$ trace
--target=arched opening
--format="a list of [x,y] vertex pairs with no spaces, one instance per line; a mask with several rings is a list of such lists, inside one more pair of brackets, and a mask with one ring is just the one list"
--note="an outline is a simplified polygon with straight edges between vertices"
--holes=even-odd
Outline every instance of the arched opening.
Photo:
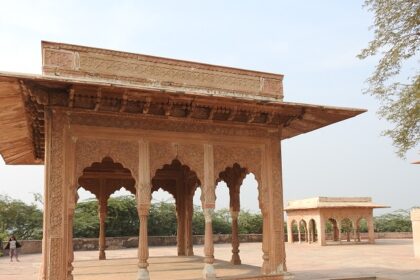
[[367,219],[363,217],[362,217],[358,219],[356,225],[356,242],[369,241],[368,234],[369,229],[368,226]]
[[291,225],[292,238],[292,242],[298,242],[299,240],[299,234],[298,225],[296,220],[292,220]]
[[326,241],[334,242],[338,242],[339,240],[339,229],[338,225],[337,220],[333,218],[329,218],[326,222],[325,230],[326,236]]
[[[78,179],[77,189],[83,188],[91,193],[96,197],[96,201],[91,200],[86,203],[83,203],[83,207],[76,207],[73,222],[73,235],[76,237],[84,235],[83,237],[94,237],[98,238],[97,247],[90,244],[76,243],[75,248],[85,250],[99,249],[99,259],[102,260],[106,259],[106,236],[124,236],[137,235],[139,222],[135,205],[135,199],[133,195],[125,197],[113,197],[110,202],[110,196],[120,189],[124,188],[125,193],[135,194],[135,180],[132,175],[130,170],[124,167],[121,163],[115,162],[109,157],[105,157],[99,162],[95,162],[83,169],[83,173]],[[90,229],[92,230],[84,233],[79,231],[80,226],[78,219],[80,212],[79,208],[85,208],[88,212],[89,219],[95,219],[97,222]],[[78,191],[79,196],[84,196],[83,191]]]
[[349,242],[351,241],[351,237],[354,229],[352,221],[348,218],[345,218],[341,220],[340,227],[341,232],[347,242]]
[[316,223],[314,219],[310,219],[309,222],[308,230],[309,232],[308,236],[309,240],[310,243],[315,242],[319,241],[318,240],[317,232]]
[[307,225],[306,221],[302,219],[301,221],[300,219],[299,225],[300,241],[303,242],[308,242],[308,234]]
[[[227,232],[231,234],[232,251],[231,264],[238,265],[242,263],[239,253],[239,234],[262,234],[263,226],[263,221],[259,206],[257,197],[259,196],[258,191],[258,183],[254,175],[245,168],[241,167],[237,162],[230,167],[227,167],[224,171],[220,172],[217,181],[217,185],[216,192],[218,187],[226,185],[229,194],[224,196],[217,195],[217,201],[216,205],[218,205],[220,199],[223,204],[227,204],[229,208],[225,210],[223,210],[225,214],[225,225]],[[253,209],[243,209],[241,212],[241,200],[247,200],[251,197],[253,198],[252,204],[247,201],[247,205],[253,205]],[[255,193],[254,196],[250,196],[248,192]],[[247,195],[244,194],[246,189]]]
[[[91,192],[87,190],[80,186],[77,190],[77,198],[73,221],[73,238],[77,239],[82,238],[97,238],[99,234],[98,202],[97,196]],[[76,250],[83,250],[83,245],[79,242],[75,242]]]
[[112,193],[109,197],[107,201],[106,217],[105,224],[105,237],[113,237],[138,236],[138,232],[139,224],[138,214],[136,204],[136,199],[135,194],[129,191],[123,186]]
[[[193,228],[192,224],[193,220],[194,210],[193,198],[198,187],[201,184],[195,172],[191,170],[188,166],[184,165],[178,160],[174,159],[170,164],[166,164],[160,169],[156,170],[155,174],[152,179],[152,194],[156,192],[160,189],[170,194],[173,198],[172,203],[166,202],[154,203],[151,210],[160,210],[156,213],[164,212],[167,213],[166,218],[173,219],[167,221],[166,230],[165,234],[176,234],[177,252],[179,256],[193,256]],[[149,217],[149,223],[153,223],[153,218]],[[152,236],[154,232],[150,232]],[[174,222],[174,215],[176,218]],[[174,223],[176,220],[176,227]],[[160,209],[157,208],[159,205]]]
[[215,212],[212,220],[213,234],[221,235],[230,234],[231,232],[231,219],[229,199],[229,189],[226,182],[221,179],[217,184],[215,190],[216,199]]
[[177,214],[175,200],[174,195],[164,190],[163,187],[159,187],[159,189],[152,191],[152,201],[151,206],[149,211],[148,222],[148,236],[160,236],[175,237],[177,234]]

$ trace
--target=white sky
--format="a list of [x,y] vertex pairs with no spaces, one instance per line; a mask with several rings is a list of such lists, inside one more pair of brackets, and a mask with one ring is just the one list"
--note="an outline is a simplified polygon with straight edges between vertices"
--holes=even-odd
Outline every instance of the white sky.
[[[180,1],[0,1],[0,71],[41,73],[40,40],[70,43],[230,66],[284,74],[285,101],[290,101],[351,107],[366,108],[369,112],[355,118],[282,142],[284,201],[316,196],[371,196],[376,202],[390,205],[392,210],[420,205],[420,166],[409,163],[420,158],[419,149],[408,152],[407,159],[401,159],[396,156],[390,140],[380,136],[382,130],[390,126],[386,122],[378,119],[376,113],[378,102],[371,97],[363,94],[364,81],[374,68],[376,59],[361,61],[354,57],[372,37],[372,32],[367,29],[373,22],[372,15],[362,9],[362,1]],[[43,166],[6,166],[0,159],[0,193],[29,202],[33,200],[32,193],[43,193]],[[258,207],[255,181],[250,179],[245,182],[241,197],[241,207],[255,211]],[[217,190],[217,208],[228,207],[227,189],[220,186]],[[155,199],[168,199],[163,193]],[[418,69],[418,65],[412,65],[410,70]],[[375,211],[379,214],[390,209]],[[89,197],[82,193],[82,198]]]

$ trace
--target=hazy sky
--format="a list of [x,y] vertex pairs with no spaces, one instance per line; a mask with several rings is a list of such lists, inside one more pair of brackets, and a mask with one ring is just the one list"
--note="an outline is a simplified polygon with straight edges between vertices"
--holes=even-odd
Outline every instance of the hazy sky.
[[[378,102],[370,96],[361,94],[365,80],[374,68],[376,59],[361,61],[355,57],[372,37],[372,32],[367,29],[373,22],[373,16],[361,7],[363,1],[129,1],[0,1],[1,8],[0,25],[0,71],[41,73],[41,40],[63,42],[230,66],[284,74],[284,92],[286,101],[364,108],[370,110],[361,116],[282,142],[284,201],[316,196],[371,196],[377,202],[392,206],[392,210],[420,205],[420,165],[411,165],[412,161],[420,159],[419,149],[410,151],[406,159],[398,159],[390,140],[381,136],[381,131],[389,126],[385,121],[379,120],[376,114]],[[32,193],[43,192],[43,166],[6,166],[0,159],[0,193],[29,202],[33,200]],[[241,195],[241,206],[254,211],[258,208],[255,183],[250,179],[244,184]],[[217,208],[229,206],[226,188],[218,188]],[[374,212],[379,214],[390,209]],[[410,71],[419,66],[412,65]]]

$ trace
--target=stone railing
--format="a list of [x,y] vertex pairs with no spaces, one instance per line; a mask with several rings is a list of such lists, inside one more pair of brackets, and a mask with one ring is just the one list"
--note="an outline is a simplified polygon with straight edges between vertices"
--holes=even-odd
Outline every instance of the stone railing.
[[[123,249],[128,248],[138,248],[138,237],[108,237],[106,240],[107,250]],[[74,249],[75,251],[84,250],[98,250],[98,238],[74,238],[73,243]],[[23,245],[19,253],[26,254],[41,253],[42,247],[42,240],[23,240],[19,242]],[[176,236],[149,236],[148,239],[149,246],[172,246],[176,245]],[[375,239],[412,239],[412,233],[410,232],[375,232]],[[262,234],[240,234],[239,239],[241,243],[254,242],[262,242]],[[231,243],[231,234],[213,234],[214,243]],[[192,242],[196,245],[204,244],[204,235],[195,235]],[[367,238],[367,233],[361,233],[361,238]],[[6,242],[3,242],[1,249],[5,247]],[[6,253],[3,249],[3,254]],[[287,242],[287,236],[285,236],[286,240]]]

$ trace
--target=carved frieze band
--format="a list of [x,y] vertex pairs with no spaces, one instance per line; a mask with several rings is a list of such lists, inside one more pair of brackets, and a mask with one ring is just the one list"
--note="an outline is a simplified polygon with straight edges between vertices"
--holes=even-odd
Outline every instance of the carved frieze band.
[[226,91],[247,93],[251,95],[265,95],[277,99],[282,99],[283,95],[282,88],[282,76],[278,75],[250,72],[214,66],[204,66],[200,64],[185,62],[177,62],[173,60],[168,60],[139,55],[135,57],[127,57],[127,55],[117,55],[107,52],[101,53],[97,51],[96,52],[79,50],[75,50],[67,49],[69,50],[46,48],[43,49],[43,60],[44,72],[51,74],[56,74],[62,70],[72,76],[95,76],[100,79],[117,80],[125,80],[131,82],[162,86],[171,86],[189,88],[200,88]]
[[187,132],[204,133],[214,135],[241,136],[264,137],[268,137],[269,135],[267,129],[253,127],[253,128],[227,126],[204,123],[197,121],[180,121],[165,119],[121,116],[115,117],[114,115],[98,114],[93,115],[88,113],[78,112],[80,113],[72,113],[70,117],[70,121],[72,124],[76,124],[92,126],[115,127],[122,128],[132,128],[148,130],[170,131],[177,132]]

